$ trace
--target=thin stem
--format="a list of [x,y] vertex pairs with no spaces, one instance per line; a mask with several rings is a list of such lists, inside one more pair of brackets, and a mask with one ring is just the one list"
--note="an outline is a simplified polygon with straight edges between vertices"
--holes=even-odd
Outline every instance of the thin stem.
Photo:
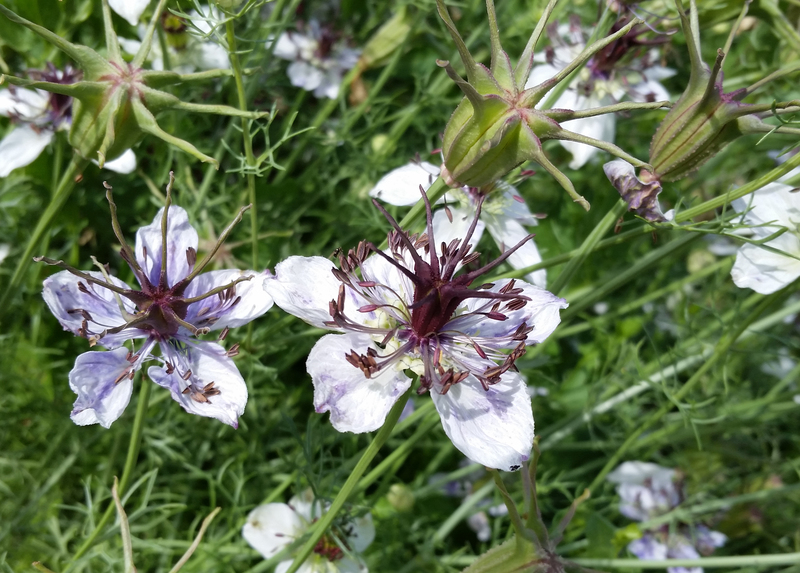
[[489,472],[491,474],[495,484],[500,492],[516,534],[517,544],[523,544],[527,536],[526,535],[525,527],[514,503],[497,469],[490,469]]
[[572,560],[576,564],[584,567],[599,568],[645,569],[664,569],[676,567],[695,568],[712,568],[749,567],[773,565],[796,565],[800,560],[800,553],[786,553],[779,554],[744,556],[732,556],[710,557],[695,559],[673,559],[657,560],[623,559],[592,559],[580,558]]
[[311,553],[319,540],[329,528],[340,510],[358,484],[362,476],[375,456],[391,434],[412,392],[413,384],[391,409],[383,425],[358,462],[327,511],[316,524],[310,536],[297,553],[291,566],[285,573],[296,573]]
[[[144,420],[147,411],[152,384],[146,380],[140,380],[140,386],[139,397],[126,459],[118,489],[120,496],[123,495],[132,476],[139,453],[144,426]],[[108,523],[114,512],[115,504],[112,502],[93,531],[76,552],[66,572],[90,549],[102,530]]]
[[[255,176],[253,169],[257,165],[253,150],[250,128],[248,120],[242,118],[241,125],[245,157],[248,168],[247,181],[248,201],[253,206],[250,217],[251,229],[251,246],[252,268],[256,270],[258,263],[258,230]],[[226,23],[226,34],[230,61],[234,76],[239,106],[242,111],[247,112],[247,102],[243,79],[242,70],[237,51],[233,20],[229,19]]]
[[624,102],[600,107],[581,110],[561,110],[547,111],[546,115],[559,123],[576,119],[582,119],[607,114],[625,111],[642,110],[649,110],[672,107],[671,101],[660,101],[658,102]]
[[570,141],[585,144],[607,152],[611,154],[627,161],[636,167],[643,167],[649,165],[644,162],[632,156],[615,144],[594,138],[564,129],[561,129],[555,138],[564,141]]
[[551,286],[550,291],[556,295],[565,287],[573,275],[596,247],[601,239],[615,224],[618,219],[624,212],[627,205],[624,201],[619,200],[597,225],[587,237],[577,252]]
[[48,230],[53,218],[60,212],[70,195],[76,183],[76,178],[90,162],[75,153],[72,160],[63,175],[50,203],[41,216],[29,239],[25,249],[18,262],[10,281],[4,290],[0,303],[0,317],[11,305],[7,304],[17,291],[32,260],[32,255],[39,245],[43,237]]

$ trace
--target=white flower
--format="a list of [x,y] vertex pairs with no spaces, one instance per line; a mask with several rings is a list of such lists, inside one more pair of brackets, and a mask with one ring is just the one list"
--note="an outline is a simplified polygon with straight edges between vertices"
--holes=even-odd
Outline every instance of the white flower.
[[504,280],[470,289],[469,285],[513,254],[525,241],[515,245],[493,262],[477,270],[456,276],[457,269],[478,259],[479,254],[469,252],[481,205],[468,231],[444,246],[435,232],[429,203],[427,234],[408,236],[378,203],[374,202],[395,228],[389,235],[389,251],[383,252],[365,241],[345,256],[340,253],[340,269],[322,257],[291,257],[280,263],[265,287],[281,308],[315,326],[339,331],[319,339],[308,357],[307,368],[314,385],[314,403],[318,413],[329,412],[335,429],[358,433],[376,430],[383,424],[391,407],[413,382],[403,371],[410,369],[420,376],[420,392],[430,392],[447,436],[464,455],[486,466],[514,471],[529,458],[534,428],[531,404],[522,377],[513,370],[514,361],[525,352],[526,345],[543,341],[559,325],[559,310],[567,306],[567,302],[546,291],[522,281]]
[[[0,177],[6,177],[15,169],[26,166],[33,162],[51,142],[58,130],[69,130],[71,123],[72,97],[42,91],[15,87],[0,90],[0,116],[9,117],[15,125],[0,142]],[[28,75],[37,80],[66,84],[71,84],[79,79],[81,73],[68,66],[62,71],[49,64],[46,70],[28,70]],[[105,163],[104,168],[123,174],[132,172],[136,166],[135,156],[131,150],[127,150],[120,157]]]
[[[529,234],[522,225],[537,225],[538,221],[529,210],[524,200],[513,186],[499,180],[496,189],[484,196],[477,189],[466,187],[450,190],[446,196],[452,218],[452,223],[443,209],[435,212],[433,228],[438,240],[448,242],[463,235],[475,214],[478,199],[482,197],[481,217],[472,238],[473,244],[478,245],[485,227],[502,251],[517,244]],[[420,199],[420,186],[427,190],[439,174],[440,168],[427,162],[413,162],[393,170],[380,179],[370,192],[370,196],[397,206],[411,206]],[[542,261],[534,240],[529,240],[508,258],[509,264],[516,269],[526,268]],[[524,276],[533,285],[546,288],[546,269],[540,269]]]
[[[247,401],[247,387],[231,357],[238,353],[238,344],[227,351],[218,343],[198,340],[195,335],[222,329],[221,340],[229,329],[242,325],[263,314],[273,305],[263,288],[264,273],[231,269],[199,274],[210,260],[211,256],[196,265],[198,236],[182,207],[171,206],[166,214],[163,207],[151,224],[138,230],[133,251],[121,235],[116,236],[122,245],[122,257],[128,263],[141,286],[141,290],[135,290],[103,269],[99,272],[82,272],[68,267],[60,261],[39,259],[68,269],[48,277],[44,282],[43,298],[64,329],[107,348],[106,352],[92,351],[79,355],[69,376],[70,387],[78,395],[71,416],[77,425],[99,424],[107,428],[122,414],[130,399],[135,373],[149,360],[156,345],[161,348],[161,367],[151,366],[147,372],[149,379],[171,391],[171,395],[187,412],[217,419],[236,428]],[[122,343],[136,339],[145,340],[137,352],[129,351]],[[166,258],[162,258],[162,247],[166,243]],[[162,224],[166,224],[166,231],[162,236]],[[115,230],[119,227],[114,215]]]
[[133,26],[137,25],[141,16],[149,4],[150,0],[108,0],[110,8]]
[[[586,65],[553,105],[553,109],[585,110],[613,104],[626,97],[636,102],[669,100],[669,94],[660,82],[677,72],[652,63],[658,58],[654,50],[624,66],[619,65],[619,60],[639,44],[636,37],[647,30],[639,27],[602,50],[589,60]],[[577,27],[567,25],[558,27],[558,33],[551,38],[554,47],[536,55],[534,59],[540,63],[533,68],[526,84],[525,89],[538,85],[554,76],[570,63],[586,47],[583,35]],[[606,114],[593,117],[566,121],[573,132],[607,142],[614,143],[616,118],[614,114]],[[560,141],[561,145],[571,153],[573,158],[569,166],[573,169],[580,169],[598,150],[594,147],[575,142]],[[628,22],[620,21],[612,31],[616,31]]]
[[[308,490],[302,496],[294,496],[288,504],[278,503],[269,503],[258,506],[250,513],[242,530],[242,534],[246,541],[266,559],[271,558],[293,542],[303,536],[311,524],[328,511],[319,501],[313,499],[312,491]],[[323,536],[311,555],[299,568],[298,573],[367,573],[367,568],[358,557],[374,540],[375,530],[370,512],[360,517],[348,520]],[[276,565],[275,573],[284,573],[294,560],[290,557]]]
[[739,248],[731,273],[734,283],[741,288],[749,288],[761,294],[770,294],[786,286],[800,276],[800,194],[793,191],[791,186],[775,181],[750,195],[733,202],[733,207],[739,212],[744,212],[744,221],[750,225],[754,240],[762,240],[786,228],[784,233],[762,245],[746,243]]
[[345,72],[355,66],[360,54],[360,50],[349,48],[337,38],[331,29],[320,25],[318,21],[311,19],[307,27],[307,35],[296,32],[283,32],[277,40],[271,39],[266,43],[268,49],[275,43],[274,56],[293,62],[287,67],[287,74],[292,85],[314,93],[317,98],[327,97],[334,100],[338,95],[340,85]]
[[607,476],[608,480],[617,485],[617,492],[621,499],[619,511],[628,518],[639,521],[644,521],[667,512],[678,505],[682,498],[681,492],[676,482],[676,474],[674,470],[651,463],[635,461],[623,463]]
[[[205,38],[188,31],[185,21],[177,16],[170,14],[168,22],[165,27],[171,70],[184,75],[199,70],[224,69],[231,68],[227,50],[212,39]],[[201,12],[193,10],[188,13],[195,28],[205,36],[210,35],[215,25],[222,20],[223,16],[217,8],[201,5]],[[164,56],[160,42],[153,42],[148,57],[152,70],[164,70]],[[123,38],[118,38],[122,50],[130,54],[137,54],[142,41]],[[140,39],[144,37],[146,26],[141,25],[136,29]]]

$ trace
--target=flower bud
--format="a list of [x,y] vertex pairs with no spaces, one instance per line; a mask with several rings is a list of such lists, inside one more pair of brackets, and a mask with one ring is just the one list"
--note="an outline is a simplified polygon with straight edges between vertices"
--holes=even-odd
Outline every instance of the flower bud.
[[545,11],[516,66],[512,67],[510,59],[501,46],[493,0],[486,0],[491,40],[491,64],[488,68],[473,59],[448,13],[443,0],[437,0],[439,12],[455,43],[467,73],[467,79],[462,79],[447,61],[437,62],[466,95],[452,115],[445,129],[442,149],[444,160],[442,176],[447,184],[453,187],[487,187],[526,161],[536,161],[557,180],[573,199],[588,210],[589,203],[576,192],[570,180],[553,165],[544,154],[541,141],[559,139],[580,142],[606,150],[639,166],[644,165],[611,143],[583,136],[562,128],[559,122],[571,119],[574,112],[567,110],[539,110],[534,107],[554,88],[599,51],[626,34],[641,21],[633,20],[613,34],[587,47],[572,62],[550,79],[538,85],[526,87],[533,64],[533,50],[543,31],[552,7]]
[[[682,27],[687,43],[691,65],[689,84],[683,94],[659,126],[652,140],[650,150],[650,162],[654,179],[660,181],[674,181],[685,177],[723,149],[727,144],[748,133],[764,133],[774,128],[764,124],[755,113],[769,110],[771,106],[745,104],[740,102],[761,84],[727,93],[723,91],[721,71],[726,53],[718,49],[716,61],[711,69],[702,61],[697,40],[699,36],[683,9],[681,0],[676,0]],[[798,102],[786,102],[776,107],[782,108]]]
[[193,144],[162,131],[155,118],[155,114],[166,109],[179,109],[251,118],[260,117],[264,114],[248,113],[228,106],[191,104],[157,88],[190,79],[173,72],[145,70],[141,67],[149,51],[155,29],[166,0],[161,0],[146,31],[145,37],[138,52],[129,64],[121,58],[118,39],[112,27],[110,11],[107,0],[103,0],[103,13],[105,25],[108,59],[104,58],[90,48],[68,42],[52,32],[17,15],[0,4],[0,12],[12,21],[26,27],[60,49],[77,62],[83,72],[83,80],[67,85],[44,81],[33,81],[6,75],[0,79],[14,85],[44,90],[74,98],[72,124],[69,134],[69,142],[78,154],[87,159],[97,158],[101,168],[106,160],[114,159],[138,141],[145,134],[151,134],[205,162],[219,164],[215,159],[199,151]]

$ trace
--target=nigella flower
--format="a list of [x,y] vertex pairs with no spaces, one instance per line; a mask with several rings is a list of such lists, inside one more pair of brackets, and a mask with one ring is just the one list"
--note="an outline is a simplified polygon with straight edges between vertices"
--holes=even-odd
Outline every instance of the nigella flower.
[[[339,88],[345,73],[356,65],[361,51],[347,47],[332,28],[322,25],[318,21],[311,19],[305,27],[305,34],[293,31],[288,31],[281,34],[275,43],[274,56],[293,62],[287,67],[287,74],[292,85],[314,93],[317,98],[327,97],[334,100],[338,95]],[[267,43],[267,48],[271,47],[274,40],[270,39]]]
[[[310,489],[301,495],[293,497],[288,503],[269,503],[258,506],[250,513],[241,532],[246,541],[267,560],[303,536],[311,524],[320,518],[329,509],[318,500],[314,499]],[[375,536],[375,530],[371,514],[367,513],[360,517],[337,519],[337,525],[322,537],[315,547],[314,551],[299,569],[299,573],[367,573],[368,569],[358,556],[371,544]],[[275,573],[284,573],[294,561],[291,557],[275,566]]]
[[[620,512],[628,518],[638,521],[647,521],[664,514],[675,508],[682,502],[684,497],[682,485],[676,471],[652,463],[633,461],[623,463],[607,476],[607,480],[617,484],[617,492],[620,497]],[[691,528],[683,523],[673,528],[666,524],[658,528],[646,531],[642,537],[629,543],[628,550],[640,559],[647,560],[686,559],[696,559],[703,555],[709,555],[717,548],[723,546],[728,539],[725,535],[701,525]],[[702,568],[670,567],[668,573],[704,573]]]
[[[0,116],[9,117],[14,126],[0,142],[0,177],[6,177],[15,169],[26,166],[33,162],[52,141],[59,130],[69,130],[71,123],[73,97],[39,90],[10,86],[6,89],[0,90]],[[52,64],[48,63],[45,70],[28,70],[27,75],[33,80],[69,85],[80,79],[82,73],[68,65],[61,71]],[[104,168],[120,173],[130,173],[136,168],[136,158],[131,150],[127,150],[123,155],[113,161],[106,162]]]
[[[263,289],[264,273],[231,269],[201,273],[211,260],[222,242],[247,208],[242,209],[217,244],[200,263],[196,262],[198,237],[183,208],[170,205],[172,174],[167,191],[167,206],[160,210],[151,224],[138,230],[133,250],[122,236],[110,190],[107,194],[115,233],[121,245],[121,257],[129,265],[141,286],[141,290],[135,290],[111,275],[107,267],[98,263],[99,271],[84,272],[69,267],[62,262],[41,257],[36,259],[66,269],[47,278],[44,283],[43,298],[64,329],[106,348],[107,352],[90,351],[79,356],[69,376],[70,386],[78,395],[71,416],[77,425],[100,424],[107,428],[122,414],[130,399],[134,375],[147,361],[158,360],[162,366],[152,366],[146,371],[151,380],[171,391],[172,396],[187,412],[217,419],[236,428],[247,401],[247,387],[231,358],[238,353],[238,344],[226,351],[219,343],[197,340],[196,336],[221,329],[220,340],[224,339],[229,329],[245,324],[267,312],[273,302]],[[129,350],[122,343],[141,338],[143,342],[138,351]],[[156,358],[152,353],[157,345],[162,355]]]
[[[201,12],[192,9],[188,14],[195,32],[189,32],[186,20],[174,14],[165,12],[162,16],[161,25],[164,31],[171,70],[183,74],[188,74],[197,70],[226,69],[231,68],[227,50],[211,39],[204,39],[212,34],[214,27],[219,25],[224,17],[218,9],[201,4]],[[140,24],[137,29],[140,40],[119,38],[120,47],[127,53],[135,55],[141,47],[141,40],[146,37],[146,26]],[[160,42],[154,42],[147,57],[153,70],[164,70],[164,55]]]
[[[625,99],[636,102],[654,102],[668,100],[670,96],[660,81],[676,74],[674,70],[660,66],[657,62],[657,53],[648,47],[655,43],[639,38],[649,30],[644,26],[635,26],[629,33],[613,42],[595,54],[554,103],[553,109],[585,110],[613,104]],[[552,26],[549,30],[552,45],[544,52],[535,56],[535,60],[540,63],[533,68],[525,87],[529,88],[540,84],[560,71],[585,49],[586,41],[579,23],[573,22],[565,26]],[[613,142],[615,137],[616,114],[605,114],[565,122],[573,132],[607,142]],[[560,140],[560,144],[572,154],[573,158],[569,165],[573,169],[579,169],[595,155],[597,148],[576,142]],[[613,25],[611,33],[621,30],[630,20],[625,16]]]
[[751,195],[736,200],[732,203],[736,210],[743,213],[744,221],[749,225],[755,240],[771,239],[761,244],[745,243],[739,249],[731,273],[734,283],[741,288],[749,288],[761,294],[770,294],[785,287],[800,276],[800,195],[794,187],[778,182],[774,182],[765,186]]
[[529,456],[535,431],[532,410],[522,377],[514,369],[514,361],[525,353],[527,345],[543,341],[560,322],[559,310],[568,306],[565,300],[523,281],[505,280],[469,288],[480,276],[495,268],[526,243],[530,235],[485,266],[457,275],[458,269],[476,262],[480,255],[470,251],[480,214],[481,200],[470,226],[460,238],[441,243],[435,233],[431,208],[424,193],[427,211],[427,234],[410,235],[375,201],[394,229],[388,235],[389,248],[385,253],[366,241],[339,258],[340,269],[322,257],[291,257],[280,263],[265,287],[281,308],[315,326],[337,330],[339,334],[326,335],[315,344],[306,363],[314,385],[314,402],[317,413],[329,412],[335,429],[358,433],[376,430],[383,424],[391,407],[413,382],[404,372],[409,369],[419,376],[419,393],[429,392],[449,438],[464,455],[486,466],[515,471]]
[[[537,225],[538,221],[528,208],[524,200],[514,186],[498,180],[493,187],[486,189],[465,186],[449,190],[444,199],[448,204],[448,210],[438,210],[433,217],[433,228],[438,240],[446,242],[463,236],[475,214],[478,203],[481,202],[481,216],[473,235],[472,242],[477,246],[485,228],[502,251],[521,242],[529,234],[522,225]],[[411,206],[419,200],[419,188],[428,189],[440,172],[440,168],[423,161],[409,163],[390,172],[380,179],[369,195],[396,206]],[[508,262],[514,269],[523,269],[543,261],[533,240],[529,240],[508,257]],[[525,276],[528,281],[541,288],[546,288],[546,269],[540,269]]]

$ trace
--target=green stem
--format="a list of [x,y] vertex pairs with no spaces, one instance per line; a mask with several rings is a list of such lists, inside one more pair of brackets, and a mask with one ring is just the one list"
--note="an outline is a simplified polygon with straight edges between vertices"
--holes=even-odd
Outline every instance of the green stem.
[[7,304],[16,293],[32,260],[35,251],[41,243],[42,238],[48,230],[53,218],[60,212],[70,195],[76,183],[76,179],[89,162],[75,153],[72,160],[61,178],[60,182],[48,206],[42,214],[28,241],[25,249],[18,262],[11,279],[0,299],[0,317],[4,313],[4,309],[8,309],[11,305]]
[[[119,495],[123,495],[131,479],[139,453],[144,426],[144,420],[148,408],[150,393],[152,385],[148,380],[142,379],[140,383],[139,397],[126,459],[118,489]],[[108,523],[114,513],[115,505],[112,500],[104,514],[93,531],[76,552],[66,571],[70,570],[77,560],[89,550],[102,530]]]
[[796,282],[789,287],[763,298],[753,311],[743,320],[735,320],[735,326],[731,333],[724,335],[716,346],[713,354],[689,379],[680,389],[671,396],[669,401],[637,428],[623,443],[605,465],[595,478],[589,487],[590,491],[596,491],[609,472],[617,466],[622,457],[627,451],[647,430],[661,419],[701,381],[709,370],[719,361],[727,356],[730,349],[737,340],[764,311],[777,301],[785,300],[796,289]]
[[665,569],[675,567],[695,568],[693,567],[709,568],[746,567],[777,565],[797,565],[800,561],[800,553],[785,553],[779,554],[744,556],[733,556],[711,557],[691,559],[640,560],[635,558],[627,559],[573,559],[574,563],[584,567],[597,568],[654,569]]
[[586,259],[596,248],[600,240],[615,224],[618,219],[624,212],[627,206],[625,202],[620,200],[614,206],[595,227],[561,273],[550,287],[552,293],[557,294],[565,287],[573,275]]
[[316,524],[310,536],[297,553],[291,566],[285,573],[295,573],[310,555],[320,538],[324,535],[351,494],[358,484],[362,476],[375,456],[391,434],[412,392],[413,384],[400,399],[394,405],[388,415],[384,424],[368,447],[327,511]]
[[[256,165],[250,133],[249,121],[242,117],[241,123],[243,143],[248,170],[247,179],[248,201],[252,206],[250,219],[251,223],[252,258],[252,268],[256,270],[258,263],[258,229],[255,182],[255,174],[251,171]],[[238,56],[233,21],[229,19],[226,23],[226,34],[230,61],[234,76],[239,107],[243,111],[247,111],[247,102],[241,65]]]

